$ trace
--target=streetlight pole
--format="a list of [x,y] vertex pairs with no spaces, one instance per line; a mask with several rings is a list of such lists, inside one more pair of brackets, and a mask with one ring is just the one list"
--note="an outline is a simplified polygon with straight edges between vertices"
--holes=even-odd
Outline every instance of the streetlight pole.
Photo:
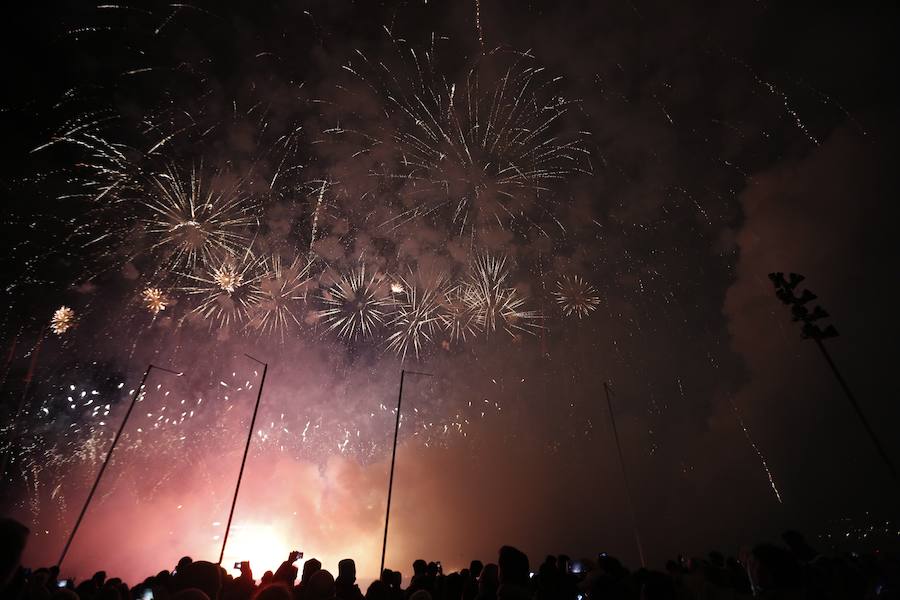
[[776,296],[785,304],[791,306],[793,320],[802,322],[802,338],[814,340],[869,437],[877,452],[884,462],[896,483],[900,484],[900,476],[895,466],[874,431],[846,381],[823,343],[825,339],[839,336],[835,326],[829,325],[823,330],[814,322],[830,315],[818,304],[811,312],[805,305],[818,297],[806,288],[799,297],[794,294],[795,287],[806,278],[796,273],[789,273],[787,280],[782,272],[769,273],[769,278],[774,284]]
[[60,569],[79,528],[105,471],[138,399],[143,393],[145,383],[151,371],[155,369],[178,376],[182,376],[183,372],[178,372],[151,364],[149,364],[143,375],[139,385],[132,394],[131,402],[103,462],[83,507],[69,536],[56,566]]
[[637,522],[636,512],[628,478],[623,454],[617,429],[613,407],[611,401],[611,395],[608,382],[604,381],[603,385],[608,407],[614,438],[616,443],[623,480],[626,493],[635,541],[642,567],[646,567],[646,564]]
[[407,373],[412,375],[427,376],[433,376],[433,374],[413,371],[401,370],[401,374],[398,397],[394,434],[387,500],[382,552],[381,559],[381,564],[379,572],[379,577],[384,570],[390,513],[397,447],[398,437],[401,415],[402,397],[404,380]]
[[217,564],[221,565],[228,539],[241,483],[252,438],[267,372],[267,364],[245,353],[245,356],[263,366],[263,371],[258,391],[255,405],[250,424],[247,438],[237,481],[224,536],[219,558]]

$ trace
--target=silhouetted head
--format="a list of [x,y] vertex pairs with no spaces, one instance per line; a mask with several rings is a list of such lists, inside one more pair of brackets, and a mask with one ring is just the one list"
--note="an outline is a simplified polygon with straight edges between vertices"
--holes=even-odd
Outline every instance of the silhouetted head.
[[426,570],[427,575],[432,576],[437,576],[440,570],[439,565],[435,562],[428,562]]
[[301,582],[307,583],[313,575],[321,569],[321,562],[315,558],[311,558],[304,563],[301,578]]
[[388,600],[388,585],[382,580],[375,580],[370,585],[366,592],[365,597],[366,600]]
[[252,597],[255,600],[293,600],[293,595],[290,588],[283,582],[277,582],[258,588]]
[[176,571],[179,571],[185,568],[193,562],[192,558],[188,556],[183,556],[178,562],[176,566]]
[[337,580],[343,583],[351,584],[356,581],[356,566],[354,560],[349,558],[339,560],[338,567],[338,576]]
[[381,574],[380,580],[385,584],[390,585],[393,577],[393,573],[392,569],[384,568]]
[[427,570],[427,563],[422,559],[418,559],[413,562],[413,566],[414,576],[425,575]]
[[271,570],[267,570],[262,576],[260,581],[260,585],[268,584],[272,582],[274,578],[274,574]]
[[469,569],[470,577],[477,579],[480,575],[484,567],[483,563],[479,560],[472,560]]
[[400,590],[402,586],[402,573],[399,571],[392,571],[392,575],[391,584],[394,589]]
[[479,578],[479,590],[481,593],[495,591],[499,585],[499,568],[497,564],[490,563],[485,565]]
[[431,595],[427,590],[421,589],[412,594],[408,600],[433,600]]
[[499,552],[498,564],[499,566],[499,576],[501,585],[527,585],[529,577],[529,562],[527,556],[517,549],[511,546],[503,546]]
[[307,593],[306,598],[309,600],[332,600],[335,596],[335,582],[333,577],[329,571],[322,569],[313,574],[306,587]]
[[212,600],[217,600],[222,586],[222,577],[221,568],[217,565],[207,561],[196,561],[186,565],[183,569],[179,569],[178,578],[178,588],[183,590],[190,588],[195,588],[202,591]]

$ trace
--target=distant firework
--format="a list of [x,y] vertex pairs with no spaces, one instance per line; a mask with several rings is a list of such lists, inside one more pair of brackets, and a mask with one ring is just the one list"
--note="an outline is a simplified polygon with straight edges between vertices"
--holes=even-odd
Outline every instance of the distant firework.
[[169,302],[169,300],[164,292],[159,288],[151,287],[143,290],[142,297],[145,306],[151,314],[156,315],[161,311],[165,310]]
[[51,323],[50,327],[53,332],[58,335],[62,335],[75,325],[75,314],[73,310],[66,306],[62,306],[55,311],[51,319]]
[[595,288],[579,276],[563,276],[557,283],[557,289],[553,293],[557,303],[561,308],[565,317],[576,316],[580,319],[587,316],[595,310],[600,305],[600,298]]

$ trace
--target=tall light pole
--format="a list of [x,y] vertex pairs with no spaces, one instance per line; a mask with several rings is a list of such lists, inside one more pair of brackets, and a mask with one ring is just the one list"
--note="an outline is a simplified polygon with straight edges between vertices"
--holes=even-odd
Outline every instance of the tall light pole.
[[834,325],[829,325],[823,330],[815,322],[830,315],[818,304],[811,312],[805,305],[816,299],[817,295],[805,288],[799,297],[795,295],[795,289],[806,277],[791,272],[786,280],[783,272],[775,272],[768,275],[774,286],[776,295],[783,303],[791,307],[793,320],[802,322],[801,334],[804,339],[813,339],[838,382],[878,453],[889,470],[896,483],[900,484],[900,475],[874,431],[851,390],[823,343],[824,339],[835,337],[839,335]]
[[434,374],[420,372],[401,370],[401,375],[399,389],[393,442],[392,457],[390,471],[385,522],[381,560],[381,564],[379,572],[379,578],[384,569],[387,541],[392,494],[398,437],[401,413],[403,385],[406,374],[431,377]]
[[224,536],[219,558],[217,564],[221,565],[228,539],[241,483],[252,438],[266,376],[267,372],[267,364],[245,353],[245,356],[263,366],[263,372],[258,390],[257,397],[249,428],[248,434],[237,481]]
[[613,407],[611,401],[611,395],[608,382],[604,381],[603,385],[608,406],[609,414],[616,444],[624,485],[629,506],[629,510],[637,549],[642,567],[646,567],[645,559],[638,527],[636,514],[623,454],[617,429]]
[[138,387],[133,391],[131,402],[103,462],[81,511],[69,536],[56,566],[60,569],[85,515],[120,438],[139,397],[143,394],[143,389],[150,372],[154,369],[178,376],[182,376],[183,372],[178,372],[162,367],[150,364],[145,371]]

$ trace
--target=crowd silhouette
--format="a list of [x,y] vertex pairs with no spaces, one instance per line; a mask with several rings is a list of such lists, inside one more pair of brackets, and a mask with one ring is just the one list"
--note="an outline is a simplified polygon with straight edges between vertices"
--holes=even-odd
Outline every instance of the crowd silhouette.
[[402,572],[386,569],[363,593],[358,584],[355,561],[348,558],[338,562],[336,579],[315,557],[304,561],[300,572],[297,565],[303,555],[293,551],[275,572],[266,571],[257,581],[248,562],[240,563],[237,577],[215,563],[183,557],[171,571],[162,571],[133,586],[102,571],[83,581],[61,580],[58,567],[30,570],[19,564],[30,532],[21,522],[0,518],[0,599],[5,600],[632,600],[715,600],[750,598],[797,600],[820,599],[900,599],[900,558],[889,553],[847,554],[830,557],[816,552],[797,531],[784,533],[780,544],[766,543],[742,550],[738,558],[711,551],[706,557],[667,561],[664,571],[642,569],[630,571],[618,559],[603,553],[591,560],[574,561],[564,555],[548,555],[535,570],[524,553],[512,546],[501,546],[495,564],[474,560],[460,572],[444,573],[440,562],[413,561],[412,575],[405,589]]

